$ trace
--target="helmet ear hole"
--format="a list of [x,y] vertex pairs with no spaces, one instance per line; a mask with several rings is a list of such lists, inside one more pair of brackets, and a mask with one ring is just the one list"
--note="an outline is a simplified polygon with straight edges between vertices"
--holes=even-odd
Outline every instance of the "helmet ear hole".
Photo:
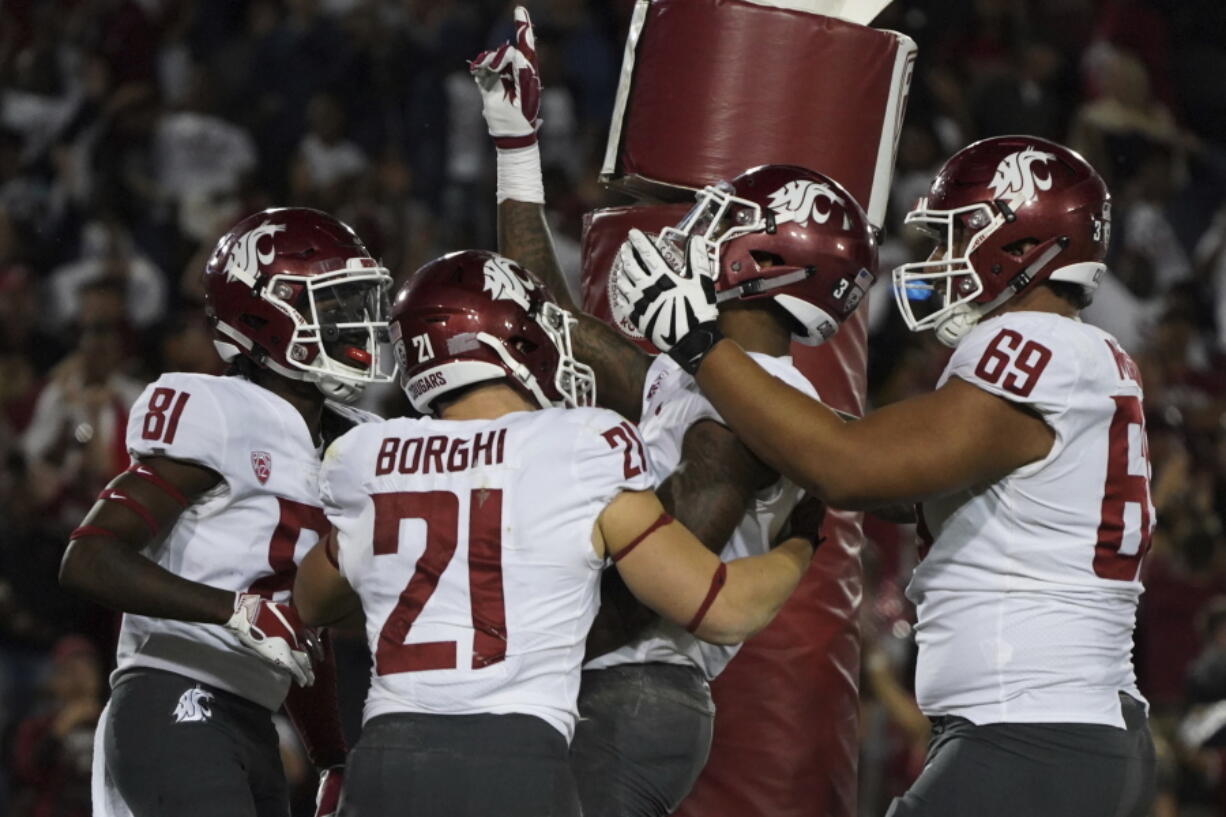
[[521,354],[527,355],[533,353],[539,346],[527,338],[520,336],[516,336],[509,339],[508,343],[514,350]]
[[1037,238],[1028,237],[1016,240],[1000,248],[1005,252],[1018,258],[1040,243]]
[[241,323],[253,329],[258,330],[262,329],[268,323],[267,319],[251,314],[243,314],[240,319]]
[[785,265],[785,261],[781,255],[760,249],[749,250],[750,256],[760,268],[766,268],[774,266],[781,266]]

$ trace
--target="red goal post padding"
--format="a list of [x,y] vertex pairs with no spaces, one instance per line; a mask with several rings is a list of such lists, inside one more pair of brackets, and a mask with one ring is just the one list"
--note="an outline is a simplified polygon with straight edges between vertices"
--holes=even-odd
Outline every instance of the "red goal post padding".
[[812,13],[737,0],[640,0],[633,13],[601,176],[608,185],[650,199],[674,201],[691,199],[690,191],[764,163],[796,164],[830,175],[856,196],[874,225],[882,225],[916,49],[908,37]]

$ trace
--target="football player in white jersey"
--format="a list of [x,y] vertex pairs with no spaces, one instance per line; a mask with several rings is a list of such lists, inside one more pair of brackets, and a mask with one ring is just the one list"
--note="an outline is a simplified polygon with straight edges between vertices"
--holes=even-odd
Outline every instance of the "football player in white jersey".
[[287,816],[288,801],[272,714],[284,704],[322,776],[318,814],[331,814],[338,798],[344,753],[330,660],[321,663],[315,685],[303,627],[288,600],[297,563],[328,527],[321,508],[317,477],[324,443],[370,416],[337,402],[355,397],[367,383],[390,379],[379,366],[379,339],[386,331],[386,295],[390,277],[347,226],[318,210],[271,209],[243,219],[221,238],[204,271],[206,304],[219,354],[235,368],[229,377],[171,372],[150,385],[132,409],[126,438],[133,465],[109,484],[77,530],[63,559],[60,584],[124,614],[110,701],[98,727],[94,779],[95,815],[220,815]]
[[714,304],[699,280],[712,274],[704,248],[691,245],[686,270],[675,270],[641,238],[643,262],[625,275],[626,315],[679,360],[743,440],[761,457],[836,507],[863,508],[890,501],[922,501],[920,561],[907,592],[917,607],[917,698],[935,726],[926,768],[907,794],[891,806],[890,817],[982,815],[1147,815],[1154,790],[1153,748],[1131,658],[1140,568],[1154,526],[1140,379],[1136,367],[1112,336],[1077,319],[1104,274],[1111,201],[1102,179],[1079,155],[1057,144],[1034,137],[996,137],[973,144],[952,156],[906,221],[929,231],[938,243],[930,259],[895,269],[895,294],[905,321],[913,330],[933,329],[954,351],[934,393],[898,402],[848,424],[813,399],[771,377],[734,343],[720,337]]
[[[719,246],[725,263],[713,284],[721,305],[720,325],[767,371],[813,398],[817,394],[790,359],[791,340],[813,345],[828,339],[858,304],[872,282],[877,259],[874,238],[859,204],[832,179],[797,166],[767,165],[702,191],[692,212],[662,239],[681,243],[689,233],[704,234]],[[675,810],[701,772],[710,750],[714,713],[709,685],[740,648],[701,644],[673,624],[641,615],[616,582],[605,581],[605,604],[593,633],[580,696],[581,721],[571,752],[587,817],[659,817]],[[725,558],[764,552],[800,497],[800,489],[749,453],[684,371],[665,355],[653,358],[593,315],[579,315],[574,337],[577,358],[595,370],[600,404],[640,424],[666,507],[711,550]],[[566,308],[574,312],[545,222],[536,123],[540,93],[531,25],[525,10],[515,9],[516,42],[474,59],[471,70],[482,92],[485,117],[497,149],[500,251],[542,275]]]
[[341,812],[356,814],[406,813],[419,817],[578,815],[581,809],[568,761],[585,640],[599,604],[599,576],[610,558],[634,593],[684,633],[725,644],[737,643],[768,623],[802,576],[813,550],[808,537],[789,538],[772,551],[724,563],[665,512],[655,493],[649,452],[633,425],[612,411],[591,407],[596,386],[590,369],[572,358],[569,332],[575,320],[557,305],[544,285],[513,262],[487,251],[464,251],[438,258],[415,273],[396,297],[390,324],[406,394],[426,419],[399,419],[356,427],[330,449],[320,478],[326,513],[338,531],[305,557],[293,595],[306,623],[327,624],[362,607],[375,664],[362,737],[351,756]]

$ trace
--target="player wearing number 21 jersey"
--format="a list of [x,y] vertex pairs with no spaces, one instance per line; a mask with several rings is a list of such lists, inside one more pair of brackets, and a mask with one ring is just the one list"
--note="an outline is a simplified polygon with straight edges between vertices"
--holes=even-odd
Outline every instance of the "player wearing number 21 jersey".
[[791,539],[764,555],[724,563],[662,510],[645,448],[634,425],[611,411],[589,407],[595,394],[591,371],[570,356],[570,315],[557,306],[543,284],[513,262],[489,252],[468,251],[447,255],[416,271],[395,299],[391,325],[406,394],[426,419],[398,419],[357,427],[331,446],[320,477],[325,509],[337,532],[307,555],[297,577],[293,598],[307,623],[325,624],[362,606],[374,664],[362,738],[351,757],[343,801],[353,814],[411,814],[417,817],[579,815],[578,796],[568,762],[585,641],[598,607],[601,571],[610,557],[630,588],[644,603],[701,638],[734,644],[766,624],[796,585],[813,550],[807,539]]
[[892,804],[888,817],[1035,817],[1144,817],[1153,798],[1154,753],[1131,657],[1141,566],[1155,521],[1151,499],[1141,384],[1137,368],[1110,335],[1077,319],[1102,277],[1110,222],[1110,200],[1103,180],[1077,153],[1035,137],[997,137],[966,147],[949,160],[906,222],[926,230],[937,242],[932,257],[895,269],[895,294],[905,322],[914,330],[931,329],[955,351],[934,392],[895,403],[850,424],[763,371],[742,351],[710,330],[715,305],[696,283],[697,266],[679,272],[659,258],[630,269],[629,303],[640,318],[669,314],[685,325],[652,332],[652,341],[680,359],[727,422],[759,456],[835,507],[869,507],[889,501],[920,500],[921,558],[907,592],[917,609],[916,698],[934,726],[927,764],[908,792]]
[[386,333],[386,292],[391,279],[348,226],[319,211],[290,208],[262,211],[241,221],[221,239],[205,271],[206,300],[219,353],[234,367],[228,376],[168,373],[147,388],[130,413],[127,442],[133,466],[110,484],[72,538],[61,568],[62,584],[124,613],[110,700],[98,726],[93,781],[94,815],[152,817],[232,814],[278,817],[288,814],[288,798],[272,714],[284,703],[321,775],[318,817],[335,812],[345,751],[336,712],[335,685],[327,659],[313,669],[304,629],[288,601],[297,562],[329,527],[320,504],[318,474],[324,444],[370,416],[335,401],[356,396],[366,383],[389,379],[378,367],[379,338]]

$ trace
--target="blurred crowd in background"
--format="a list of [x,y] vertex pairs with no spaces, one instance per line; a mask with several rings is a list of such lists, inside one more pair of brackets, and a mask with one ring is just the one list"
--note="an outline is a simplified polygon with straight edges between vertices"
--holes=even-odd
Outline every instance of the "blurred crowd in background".
[[[91,733],[104,698],[117,617],[59,592],[55,576],[67,536],[109,478],[127,465],[123,439],[127,409],[145,384],[164,371],[221,372],[203,319],[200,271],[217,237],[240,216],[275,204],[319,207],[349,222],[400,280],[424,261],[451,249],[494,246],[493,155],[465,60],[511,35],[510,2],[493,0],[0,0],[0,752],[0,813],[41,817],[88,814]],[[980,136],[1025,132],[1067,142],[1099,168],[1115,196],[1110,271],[1086,317],[1114,333],[1143,369],[1158,530],[1147,562],[1135,660],[1160,744],[1160,817],[1226,814],[1226,382],[1226,46],[1226,5],[1217,0],[897,0],[875,24],[908,33],[920,45],[882,252],[881,272],[929,251],[902,230],[902,218],[947,155]],[[596,184],[632,0],[526,0],[537,26],[544,84],[542,145],[549,210],[564,264],[576,281],[582,213],[622,201]],[[867,529],[861,814],[878,815],[919,769],[928,728],[910,693],[912,612],[901,594],[914,560],[910,529],[870,521]],[[930,337],[910,335],[895,316],[887,286],[870,298],[870,397],[875,406],[932,388],[949,354]],[[309,773],[286,733],[290,778],[302,783]],[[375,408],[396,413],[404,405],[394,390],[372,395]]]

